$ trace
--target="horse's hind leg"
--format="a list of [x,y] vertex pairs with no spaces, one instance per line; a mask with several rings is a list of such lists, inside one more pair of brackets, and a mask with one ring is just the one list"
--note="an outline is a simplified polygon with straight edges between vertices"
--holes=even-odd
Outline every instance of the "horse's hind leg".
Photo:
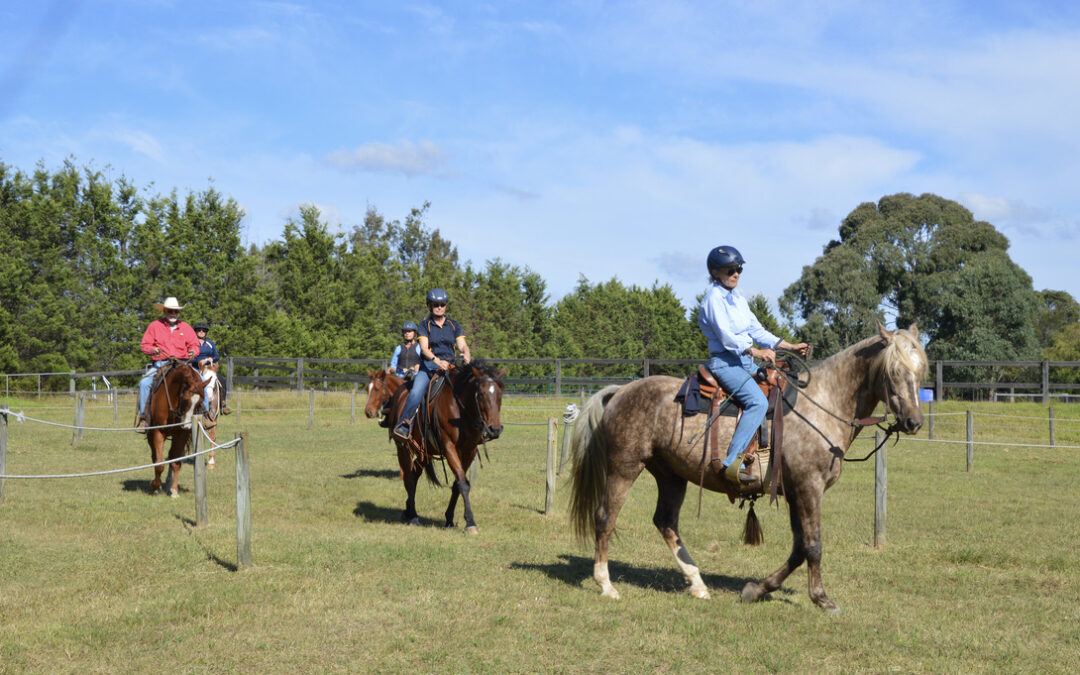
[[710,594],[702,579],[699,568],[694,562],[684,545],[678,532],[679,515],[686,493],[687,481],[669,470],[666,466],[654,462],[647,467],[657,481],[658,491],[656,508],[653,518],[653,522],[671,551],[680,570],[690,585],[688,590],[690,594],[697,598],[708,599]]
[[[617,517],[623,506],[631,486],[637,477],[637,473],[629,477],[613,472],[608,477],[605,494],[594,515],[596,538],[593,579],[601,587],[602,595],[614,599],[619,599],[620,595],[611,583],[608,567],[608,550],[611,535],[614,531]],[[639,474],[643,467],[638,467]]]

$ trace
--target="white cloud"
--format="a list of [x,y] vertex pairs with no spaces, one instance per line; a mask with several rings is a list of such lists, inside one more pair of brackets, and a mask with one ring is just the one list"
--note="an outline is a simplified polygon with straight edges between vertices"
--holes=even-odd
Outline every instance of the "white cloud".
[[162,146],[153,135],[145,131],[130,129],[115,130],[111,135],[113,139],[123,144],[131,150],[150,158],[160,164],[164,164],[166,160],[166,155]]
[[442,148],[436,143],[429,141],[414,143],[410,141],[403,141],[397,146],[379,142],[366,144],[349,151],[338,151],[327,154],[324,159],[326,163],[343,171],[361,171],[379,173],[399,173],[409,176],[425,175],[446,176],[448,172],[443,168],[446,158]]

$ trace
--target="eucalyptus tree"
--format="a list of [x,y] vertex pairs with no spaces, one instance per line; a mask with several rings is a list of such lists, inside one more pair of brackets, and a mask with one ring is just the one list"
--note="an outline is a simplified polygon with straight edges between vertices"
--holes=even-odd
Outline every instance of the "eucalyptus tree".
[[816,345],[816,354],[824,356],[873,333],[876,323],[891,315],[899,327],[918,321],[922,333],[930,339],[927,348],[930,358],[1027,359],[1037,357],[1038,349],[1032,319],[1038,302],[1029,276],[1007,256],[1008,240],[989,223],[977,220],[961,204],[930,194],[918,196],[902,193],[858,205],[839,225],[839,239],[829,242],[814,263],[803,268],[800,278],[785,290],[779,305],[788,319],[801,320],[799,336]]

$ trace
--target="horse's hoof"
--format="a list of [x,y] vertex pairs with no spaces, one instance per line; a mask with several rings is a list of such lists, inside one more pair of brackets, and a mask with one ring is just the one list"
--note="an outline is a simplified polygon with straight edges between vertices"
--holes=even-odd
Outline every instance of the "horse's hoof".
[[750,603],[758,601],[762,595],[762,588],[760,585],[753,582],[749,582],[744,587],[741,594],[741,601],[745,603]]
[[174,499],[178,498],[179,496],[178,490],[175,489],[170,491],[170,497]]
[[208,469],[212,469],[215,468],[215,462],[214,458],[210,458],[207,462],[206,465]]
[[607,597],[613,600],[620,600],[620,595],[617,590],[613,587],[608,588],[603,590],[602,593],[602,597]]
[[479,535],[479,530],[477,526],[473,525],[465,528],[465,534]]
[[418,517],[414,517],[406,521],[406,525],[413,526],[419,526],[421,525],[420,521]]
[[703,588],[690,588],[689,592],[693,597],[706,600],[711,598],[707,588],[701,587]]

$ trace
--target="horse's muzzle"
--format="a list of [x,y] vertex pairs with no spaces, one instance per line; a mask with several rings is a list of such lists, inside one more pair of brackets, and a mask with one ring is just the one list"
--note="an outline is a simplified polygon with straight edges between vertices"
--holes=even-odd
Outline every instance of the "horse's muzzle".
[[484,441],[489,441],[497,439],[500,435],[502,430],[502,425],[496,426],[486,426],[481,434]]
[[917,417],[905,417],[898,420],[902,431],[907,434],[914,434],[923,426],[923,419],[921,415]]

